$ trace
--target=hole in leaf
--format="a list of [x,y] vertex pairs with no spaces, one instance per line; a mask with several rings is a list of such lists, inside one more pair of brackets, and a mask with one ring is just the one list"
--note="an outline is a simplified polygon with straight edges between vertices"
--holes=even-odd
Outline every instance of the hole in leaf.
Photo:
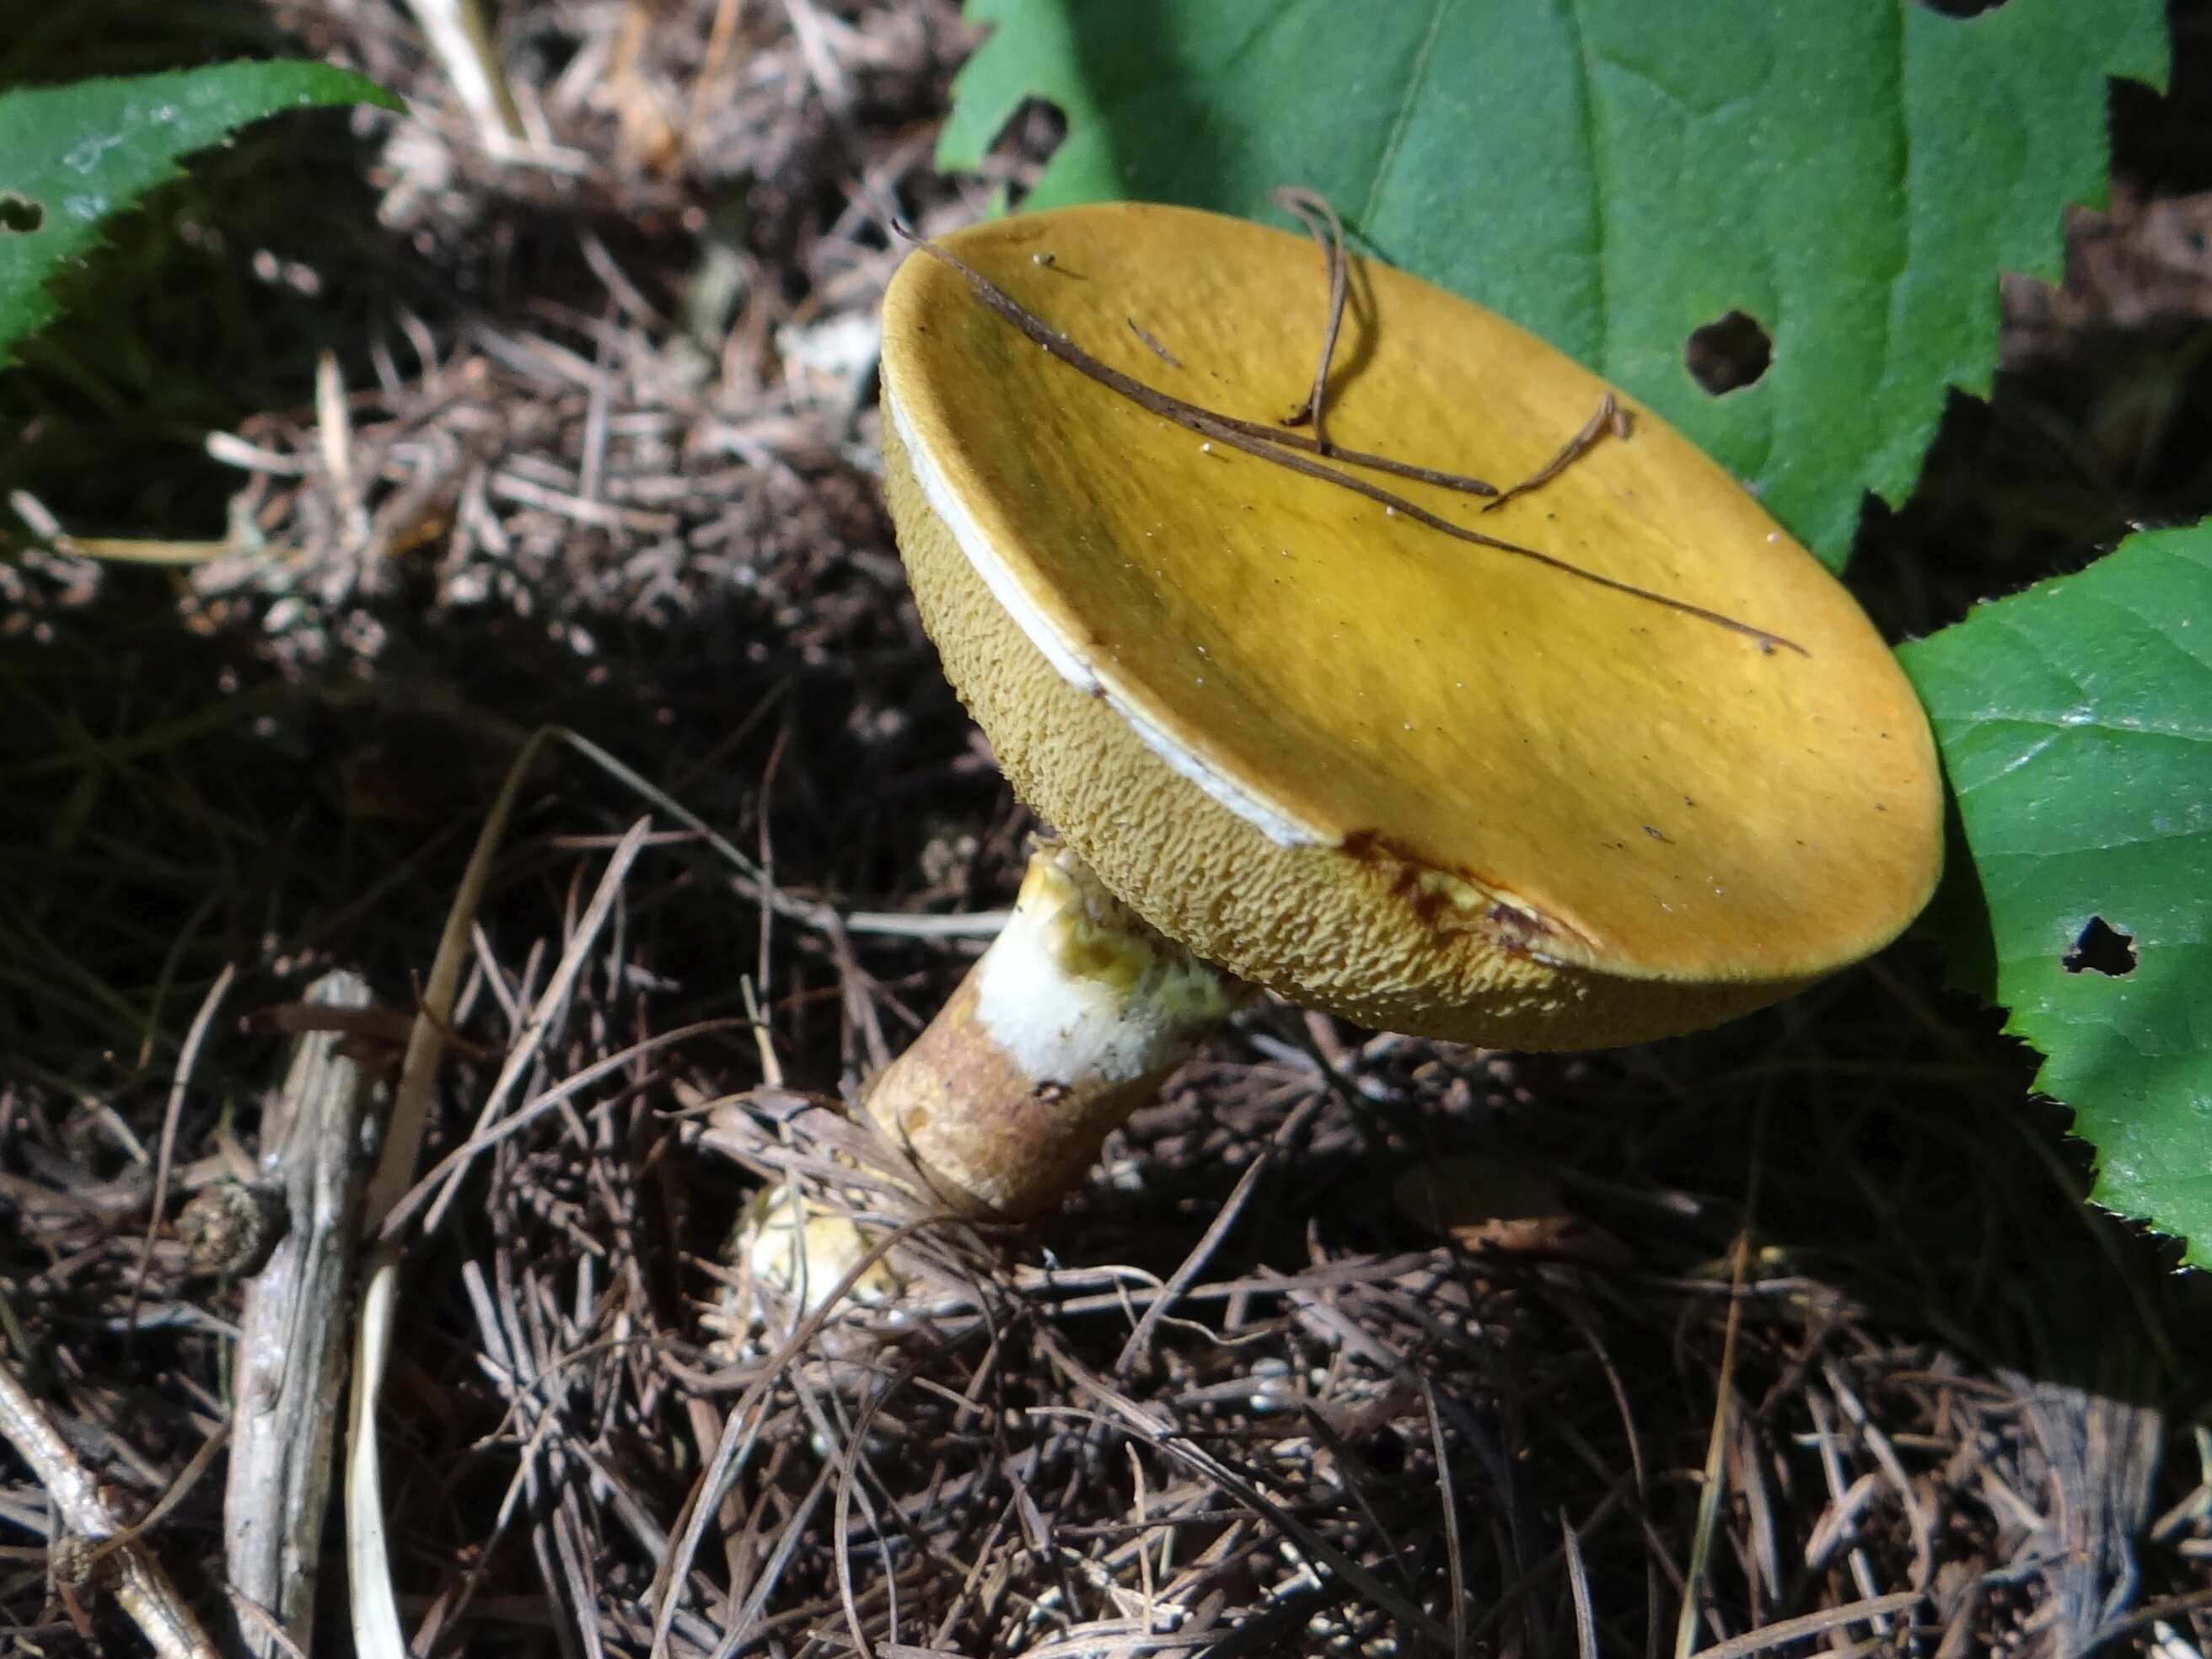
[[12,192],[0,191],[0,234],[32,233],[40,229],[45,219],[45,210],[41,203]]
[[2062,966],[2071,975],[2088,971],[2117,979],[2130,974],[2138,964],[2132,936],[2109,926],[2101,916],[2093,916],[2079,933],[2073,948],[2062,957]]
[[1004,179],[1011,204],[1018,204],[1066,137],[1069,122],[1060,106],[1033,96],[1023,101],[994,143],[984,171]]
[[1946,17],[1962,19],[1970,19],[1996,9],[2004,3],[2004,0],[1921,0],[1921,3],[1929,9]]
[[1691,332],[1686,352],[1686,364],[1691,374],[1707,392],[1717,398],[1756,383],[1765,374],[1771,361],[1771,338],[1761,324],[1745,312],[1736,310]]

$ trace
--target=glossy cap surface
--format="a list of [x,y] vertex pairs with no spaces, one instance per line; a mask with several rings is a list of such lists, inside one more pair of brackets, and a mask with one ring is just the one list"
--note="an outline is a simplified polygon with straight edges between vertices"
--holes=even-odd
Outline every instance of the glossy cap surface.
[[[1351,491],[1207,441],[1085,377],[985,307],[958,271],[916,252],[885,300],[883,380],[889,495],[925,623],[1016,788],[1144,918],[1231,970],[1304,1002],[1392,1029],[1517,1046],[1593,1046],[1716,1022],[1879,949],[1922,908],[1939,872],[1942,805],[1932,741],[1917,700],[1888,650],[1850,597],[1715,464],[1646,410],[1543,488],[1486,514],[1478,498],[1345,468],[1450,520],[1789,638],[1802,654],[1502,551],[1465,544]],[[958,233],[945,246],[1095,357],[1161,391],[1246,420],[1278,423],[1305,398],[1325,317],[1322,256],[1307,239],[1184,209],[1122,204],[1012,217]],[[1334,443],[1504,483],[1539,468],[1598,406],[1604,384],[1534,337],[1470,303],[1374,262],[1358,262],[1328,412]]]

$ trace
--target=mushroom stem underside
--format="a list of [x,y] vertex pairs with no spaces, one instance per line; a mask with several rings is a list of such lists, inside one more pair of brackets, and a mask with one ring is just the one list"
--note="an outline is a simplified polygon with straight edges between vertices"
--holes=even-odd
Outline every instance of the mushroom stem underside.
[[1012,918],[928,1027],[875,1081],[866,1103],[878,1128],[904,1149],[926,1175],[933,1198],[961,1213],[1018,1220],[1050,1206],[1089,1167],[1108,1133],[1147,1100],[1208,1030],[1246,1001],[1252,989],[1156,931],[1108,891],[1072,848],[1047,843],[1033,853]]

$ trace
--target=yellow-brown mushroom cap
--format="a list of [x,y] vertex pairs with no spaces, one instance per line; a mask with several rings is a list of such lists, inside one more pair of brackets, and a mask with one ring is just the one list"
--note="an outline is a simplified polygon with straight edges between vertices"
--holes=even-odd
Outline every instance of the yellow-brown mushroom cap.
[[[1203,439],[1059,362],[982,304],[957,270],[918,253],[898,271],[884,303],[884,434],[890,504],[925,624],[1014,787],[1147,921],[1232,971],[1309,1004],[1389,1029],[1514,1046],[1591,1047],[1698,1027],[1759,1005],[1881,947],[1923,907],[1939,873],[1942,804],[1931,736],[1911,686],[1846,592],[1715,464],[1646,410],[1544,487],[1486,515],[1477,498],[1370,473],[1359,475],[1451,520],[1788,638],[1802,653],[1437,532],[1349,490]],[[1304,401],[1324,319],[1322,263],[1310,241],[1245,222],[1163,205],[1115,204],[1018,216],[959,232],[944,245],[1085,351],[1146,385],[1227,415],[1274,424]],[[1599,405],[1601,381],[1503,319],[1398,271],[1361,263],[1327,407],[1333,444],[1504,483],[1539,468]]]

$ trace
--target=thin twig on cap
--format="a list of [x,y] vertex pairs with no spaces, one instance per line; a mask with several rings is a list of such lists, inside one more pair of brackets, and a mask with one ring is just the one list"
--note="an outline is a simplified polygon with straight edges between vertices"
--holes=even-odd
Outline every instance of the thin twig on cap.
[[[1526,559],[1568,576],[1747,636],[1766,653],[1783,648],[1809,658],[1812,653],[1790,638],[1700,605],[1600,574],[1538,550],[1469,530],[1393,493],[1310,458],[1313,441],[1235,419],[1160,392],[1104,363],[1045,324],[982,274],[945,249],[900,223],[893,228],[915,247],[960,273],[985,307],[1012,325],[1049,355],[1151,412],[1229,447],[1358,494],[1415,523],[1458,540]],[[1365,465],[1347,451],[1332,451],[1333,459]]]
[[1616,394],[1609,389],[1605,392],[1598,407],[1583,427],[1570,438],[1548,462],[1487,502],[1481,510],[1486,514],[1547,484],[1597,446],[1607,435],[1625,440],[1630,434],[1629,416],[1620,406]]
[[1327,320],[1310,392],[1304,404],[1285,419],[1286,427],[1310,423],[1320,454],[1331,453],[1325,422],[1328,374],[1340,335],[1348,289],[1348,262],[1342,221],[1324,195],[1306,186],[1280,186],[1270,191],[1270,200],[1305,225],[1321,249],[1324,260],[1328,289]]

